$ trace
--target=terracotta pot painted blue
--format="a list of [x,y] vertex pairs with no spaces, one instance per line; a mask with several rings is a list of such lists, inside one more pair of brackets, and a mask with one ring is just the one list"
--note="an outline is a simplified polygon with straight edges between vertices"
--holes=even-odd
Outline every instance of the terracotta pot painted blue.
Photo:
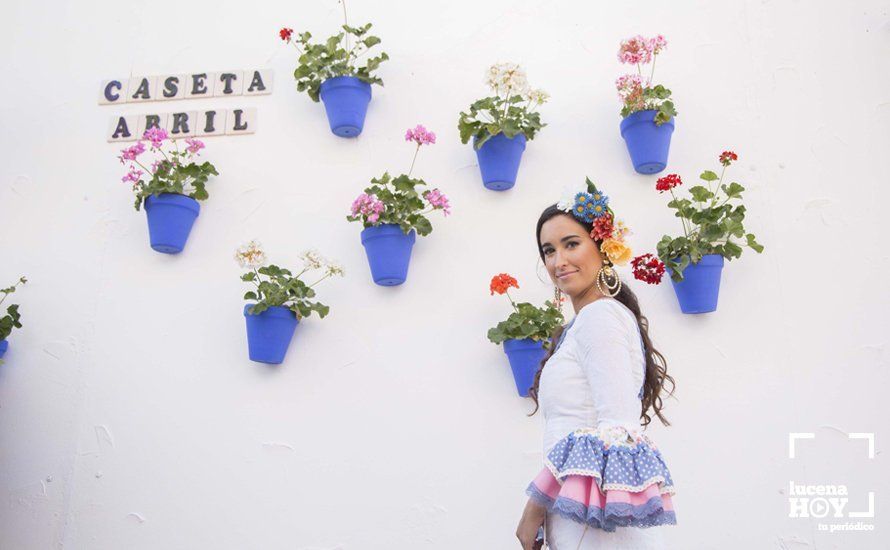
[[368,106],[372,96],[370,84],[352,76],[341,76],[325,80],[320,86],[319,93],[321,99],[324,103],[331,131],[336,135],[342,137],[356,137],[362,132]]
[[382,225],[365,228],[361,233],[361,240],[365,249],[374,282],[382,286],[393,286],[402,284],[406,281],[411,254],[416,238],[416,232],[412,229],[407,235],[403,232],[398,224],[382,224]]
[[620,125],[620,132],[625,141],[636,172],[644,174],[652,174],[660,172],[666,168],[672,135],[675,125],[675,121],[673,117],[668,121],[660,125],[655,125],[654,118],[658,111],[654,110],[644,110],[635,112],[624,118]]
[[542,342],[528,338],[526,339],[509,339],[503,342],[503,347],[510,363],[518,393],[522,397],[527,397],[534,380],[535,375],[546,353]]
[[246,304],[243,309],[246,320],[249,354],[250,360],[270,364],[279,364],[283,362],[298,323],[297,315],[288,308],[281,306],[273,306],[259,314],[250,314],[248,309],[255,304]]
[[200,211],[200,206],[197,200],[184,195],[171,193],[162,193],[157,196],[152,195],[147,197],[144,203],[144,208],[147,216],[151,248],[159,252],[167,254],[176,254],[182,252],[194,223]]
[[525,149],[527,140],[525,135],[520,133],[512,138],[508,138],[501,132],[487,140],[476,152],[484,186],[490,190],[503,191],[512,188],[515,184],[522,156]]
[[717,254],[709,254],[703,256],[699,263],[688,265],[683,272],[684,280],[678,283],[671,280],[678,300],[683,313],[690,314],[706,313],[715,311],[717,307],[722,270],[724,265],[724,256]]
[[7,350],[9,345],[8,341],[4,339],[5,340],[0,340],[0,358],[2,358]]

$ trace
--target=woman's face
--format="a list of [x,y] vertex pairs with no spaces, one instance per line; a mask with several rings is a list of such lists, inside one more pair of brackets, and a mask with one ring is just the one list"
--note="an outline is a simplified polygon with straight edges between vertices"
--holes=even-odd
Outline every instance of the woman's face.
[[540,241],[546,268],[555,285],[572,299],[590,291],[597,292],[595,288],[596,278],[603,265],[601,253],[593,240],[582,225],[567,215],[558,215],[545,222],[541,228]]

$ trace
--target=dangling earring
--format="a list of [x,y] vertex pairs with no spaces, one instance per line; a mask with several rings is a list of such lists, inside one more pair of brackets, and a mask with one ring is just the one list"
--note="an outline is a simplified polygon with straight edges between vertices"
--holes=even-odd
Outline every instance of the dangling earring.
[[596,281],[597,287],[602,294],[610,297],[614,297],[620,292],[622,284],[615,269],[609,264],[607,259],[597,276]]
[[558,287],[554,285],[554,302],[559,312],[563,314],[562,308],[564,297],[563,299],[563,294]]

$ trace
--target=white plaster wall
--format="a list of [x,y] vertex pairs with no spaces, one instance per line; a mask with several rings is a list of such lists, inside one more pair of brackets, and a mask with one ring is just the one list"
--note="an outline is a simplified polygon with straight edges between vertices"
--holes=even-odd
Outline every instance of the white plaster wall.
[[[634,2],[450,1],[349,3],[352,22],[372,21],[392,60],[383,65],[362,137],[346,141],[330,134],[322,109],[292,85],[295,56],[275,36],[283,24],[324,37],[340,23],[339,5],[329,2],[9,2],[0,19],[0,122],[0,284],[26,274],[31,282],[17,295],[26,328],[14,334],[0,376],[0,549],[296,548],[305,550],[519,548],[513,534],[525,501],[523,489],[541,466],[540,417],[526,418],[531,402],[517,398],[504,354],[484,334],[509,311],[505,300],[488,296],[488,278],[504,270],[520,278],[520,298],[540,302],[551,295],[532,242],[535,217],[567,184],[595,178],[635,230],[634,243],[640,253],[679,227],[653,188],[656,178],[634,174],[621,139],[613,81],[623,70],[614,57],[619,40],[633,34],[664,34],[671,43],[657,65],[657,79],[673,89],[679,111],[668,169],[691,181],[729,147],[741,156],[731,175],[746,186],[747,226],[767,248],[727,265],[717,314],[681,316],[671,289],[633,283],[679,389],[665,409],[674,426],[651,428],[675,475],[679,526],[664,529],[674,548],[887,548],[887,411],[887,255],[885,213],[890,114],[887,2]],[[149,105],[97,106],[99,80],[113,77],[249,67],[273,67],[277,76],[272,96],[169,103],[174,108],[240,105],[257,107],[260,130],[253,136],[207,139],[206,157],[219,168],[185,253],[171,258],[149,250],[144,214],[135,212],[115,156],[119,148],[102,138],[111,113],[146,113]],[[402,139],[404,129],[420,122],[437,132],[440,142],[423,152],[416,172],[451,196],[455,212],[416,245],[408,282],[397,289],[372,285],[356,225],[345,222],[347,206],[372,175],[407,169],[412,150]],[[264,242],[273,261],[290,266],[309,245],[345,263],[348,276],[320,288],[332,315],[300,324],[285,364],[272,368],[248,361],[235,246],[254,236]],[[531,81],[554,96],[541,112],[548,125],[526,151],[517,186],[506,194],[483,190],[471,147],[458,143],[457,112],[486,92],[481,77],[490,63],[509,60],[525,65]],[[868,490],[876,494],[874,533],[819,533],[814,519],[788,518],[787,491],[790,482],[848,485],[851,510],[865,509]],[[788,432],[815,432],[794,461],[788,458]],[[845,432],[876,432],[877,455],[868,461],[864,441],[849,441]]]

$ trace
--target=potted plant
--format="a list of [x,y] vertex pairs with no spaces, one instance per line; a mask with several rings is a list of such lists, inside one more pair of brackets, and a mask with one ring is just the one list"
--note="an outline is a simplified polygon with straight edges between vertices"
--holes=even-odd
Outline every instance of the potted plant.
[[387,172],[380,177],[371,180],[371,185],[353,201],[347,220],[362,223],[361,241],[366,251],[374,283],[384,286],[401,285],[406,279],[411,253],[417,234],[424,236],[432,232],[432,226],[426,214],[440,209],[445,216],[449,215],[451,206],[447,197],[438,189],[418,191],[419,187],[428,185],[421,179],[411,177],[418,153],[422,146],[435,143],[436,135],[421,125],[406,131],[405,140],[416,144],[414,156],[408,173],[393,177]]
[[497,294],[506,295],[514,309],[506,320],[502,321],[488,331],[488,339],[495,344],[502,344],[511,366],[517,390],[520,396],[527,397],[529,389],[533,383],[535,375],[542,361],[552,344],[551,337],[554,330],[563,323],[564,318],[557,304],[547,300],[542,308],[528,303],[516,303],[509,294],[509,288],[519,288],[517,280],[505,273],[494,275],[489,286],[491,295]]
[[[323,280],[335,275],[343,276],[343,269],[337,264],[323,258],[317,252],[310,250],[302,253],[303,269],[294,276],[291,271],[272,264],[267,265],[266,255],[258,242],[251,241],[236,250],[235,257],[241,267],[250,270],[241,276],[241,280],[253,284],[256,288],[244,294],[244,299],[254,302],[244,306],[249,350],[249,358],[253,361],[271,364],[281,364],[284,359],[298,322],[315,311],[322,319],[329,313],[329,306],[311,300],[316,294],[314,287]],[[321,271],[322,275],[309,285],[300,279],[305,273]]]
[[[199,164],[194,160],[205,146],[199,139],[185,139],[186,147],[181,151],[175,139],[168,139],[167,130],[155,127],[145,131],[142,140],[122,151],[119,160],[128,170],[121,180],[125,183],[130,183],[136,195],[135,207],[138,212],[144,204],[148,222],[151,248],[161,253],[176,254],[183,250],[195,220],[200,212],[199,200],[207,199],[206,183],[210,175],[218,175],[216,168],[207,161]],[[138,158],[146,152],[146,140],[150,145],[150,151],[158,157],[146,167],[147,162]]]
[[299,53],[299,64],[294,72],[298,92],[306,91],[311,99],[317,103],[320,98],[324,103],[331,130],[335,135],[342,137],[357,137],[362,131],[367,109],[372,96],[371,84],[383,85],[383,81],[372,74],[382,62],[390,58],[383,52],[376,56],[367,58],[361,66],[358,60],[367,54],[370,49],[381,42],[380,38],[368,34],[372,24],[356,27],[348,26],[344,2],[344,24],[340,33],[329,37],[322,43],[314,44],[310,41],[312,36],[308,31],[294,35],[293,29],[283,27],[279,32],[280,39],[295,47]]
[[[675,125],[674,118],[677,114],[671,99],[671,91],[662,85],[653,85],[654,70],[656,57],[666,47],[667,41],[660,35],[650,39],[638,35],[622,42],[619,49],[618,58],[621,63],[636,65],[638,74],[624,74],[616,80],[617,93],[623,104],[621,115],[623,119],[620,125],[621,134],[625,141],[635,169],[638,173],[649,174],[660,172],[666,167],[672,133]],[[643,66],[652,63],[648,78],[643,77]]]
[[484,186],[490,190],[502,191],[512,188],[515,184],[520,162],[528,140],[532,140],[540,129],[547,125],[540,122],[540,115],[535,110],[550,98],[544,90],[529,88],[525,73],[518,65],[511,63],[501,63],[490,67],[486,80],[494,95],[479,100],[471,104],[468,112],[461,112],[458,125],[461,140],[465,145],[472,138],[479,164]]
[[763,248],[751,233],[746,233],[743,224],[746,208],[740,203],[745,187],[735,182],[723,184],[726,168],[739,158],[733,151],[725,151],[718,157],[722,167],[719,177],[714,171],[706,170],[699,177],[705,184],[689,187],[690,198],[679,198],[673,189],[683,183],[679,175],[671,174],[658,179],[656,189],[660,192],[670,191],[672,199],[668,204],[682,223],[683,235],[678,237],[663,236],[657,247],[658,258],[648,254],[635,258],[633,264],[635,277],[650,284],[659,284],[666,269],[670,272],[673,286],[683,313],[691,314],[716,311],[724,259],[731,260],[740,257],[745,246],[761,254]]
[[[7,307],[6,314],[0,318],[0,358],[1,360],[9,346],[7,339],[14,328],[22,328],[20,321],[21,316],[18,310],[18,304],[12,304]],[[26,277],[22,276],[16,283],[9,287],[0,290],[1,297],[0,298],[0,306],[5,301],[9,294],[14,293],[18,285],[27,283]]]

